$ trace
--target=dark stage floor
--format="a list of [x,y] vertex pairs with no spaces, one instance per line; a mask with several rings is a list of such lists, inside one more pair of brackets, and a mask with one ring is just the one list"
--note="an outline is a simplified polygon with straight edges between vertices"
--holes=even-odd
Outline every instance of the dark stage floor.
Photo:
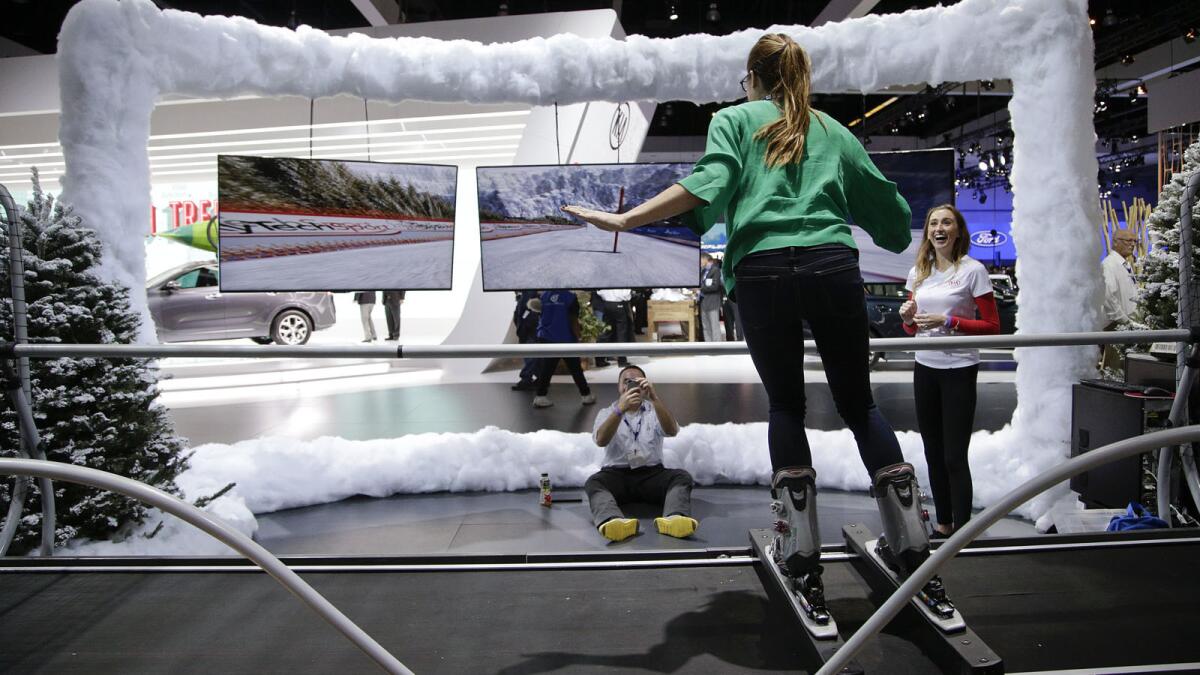
[[[171,414],[179,434],[190,439],[193,445],[209,442],[231,443],[260,436],[285,433],[296,438],[314,438],[331,435],[353,440],[395,437],[408,434],[435,432],[473,432],[490,425],[520,433],[545,429],[590,433],[597,408],[580,405],[578,393],[571,384],[554,383],[550,392],[557,405],[544,409],[531,408],[532,393],[511,391],[508,384],[492,383],[437,384],[309,397],[297,400],[254,401],[228,405],[172,408]],[[767,397],[760,383],[660,383],[655,386],[681,423],[763,422],[767,419]],[[1017,401],[1013,382],[983,382],[979,384],[975,429],[996,431],[1009,422]],[[912,382],[884,382],[874,384],[875,400],[896,430],[916,430]],[[807,427],[824,430],[844,428],[825,382],[807,383]],[[299,409],[314,412],[301,434],[293,434],[286,426]],[[616,384],[600,383],[592,385],[601,406],[616,399]]]

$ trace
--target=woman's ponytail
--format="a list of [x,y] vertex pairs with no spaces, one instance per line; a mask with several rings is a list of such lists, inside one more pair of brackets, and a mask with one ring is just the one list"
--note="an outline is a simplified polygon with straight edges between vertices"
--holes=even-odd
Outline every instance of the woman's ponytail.
[[768,168],[799,163],[803,156],[805,143],[810,123],[811,65],[805,50],[786,34],[766,34],[756,43],[750,53],[748,68],[759,80],[762,87],[781,110],[781,118],[765,125],[756,132],[755,139],[767,141],[765,158]]

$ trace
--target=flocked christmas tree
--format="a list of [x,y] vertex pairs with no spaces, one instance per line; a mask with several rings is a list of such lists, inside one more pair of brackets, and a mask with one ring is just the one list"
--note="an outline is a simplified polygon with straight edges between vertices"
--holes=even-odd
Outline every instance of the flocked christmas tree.
[[[1186,181],[1200,166],[1200,141],[1188,147],[1184,152],[1184,163],[1182,169],[1174,174],[1169,182],[1164,186],[1157,203],[1148,221],[1152,244],[1144,262],[1138,280],[1143,289],[1137,300],[1136,320],[1150,330],[1178,328],[1178,317],[1180,225],[1180,208]],[[1192,212],[1194,228],[1193,232],[1192,265],[1194,278],[1200,278],[1200,207],[1194,206]],[[1200,316],[1192,316],[1193,320],[1200,320]]]
[[[47,459],[109,471],[179,495],[174,479],[186,466],[184,439],[175,436],[165,408],[156,401],[158,375],[154,363],[145,359],[58,358],[30,360],[34,415]],[[141,320],[130,306],[128,289],[99,278],[94,271],[101,257],[101,245],[94,232],[82,226],[80,216],[42,191],[34,170],[34,195],[21,216],[30,343],[133,343]],[[72,538],[110,539],[145,519],[148,507],[117,494],[65,482],[55,482],[58,545]],[[30,488],[23,518],[9,554],[18,554],[37,546],[40,539],[41,504],[37,488]],[[6,396],[0,406],[0,456],[15,457],[19,440],[16,414]],[[0,283],[5,300],[0,306],[0,328],[6,341],[12,340],[13,322],[8,263],[0,265]],[[0,518],[9,504],[11,479],[0,484]],[[7,225],[0,221],[0,234],[8,241]]]

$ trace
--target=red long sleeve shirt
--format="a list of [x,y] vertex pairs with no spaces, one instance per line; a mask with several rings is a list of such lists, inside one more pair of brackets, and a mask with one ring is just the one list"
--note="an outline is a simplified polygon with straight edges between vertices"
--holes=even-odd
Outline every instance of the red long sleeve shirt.
[[[993,292],[974,298],[980,319],[969,319],[951,316],[949,327],[953,330],[965,335],[983,335],[998,334],[1000,330],[1000,324],[997,306]],[[901,322],[905,332],[911,335],[915,335],[918,328],[915,323],[910,324]],[[913,300],[913,293],[909,292],[909,300]]]

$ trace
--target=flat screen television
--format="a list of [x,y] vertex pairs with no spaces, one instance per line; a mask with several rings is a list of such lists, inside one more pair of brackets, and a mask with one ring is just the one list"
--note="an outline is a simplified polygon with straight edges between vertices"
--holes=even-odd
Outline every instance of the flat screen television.
[[[955,181],[954,152],[951,148],[929,150],[868,153],[884,176],[897,184],[900,194],[905,197],[912,211],[912,243],[906,251],[896,254],[876,246],[867,232],[852,224],[852,232],[860,253],[860,266],[865,283],[904,283],[910,268],[914,265],[916,252],[921,240],[925,215],[930,207],[941,204],[953,204],[955,200]],[[703,236],[703,246],[706,251],[723,252],[727,240],[723,222],[719,224]]]
[[619,234],[604,231],[560,211],[561,205],[572,204],[614,212],[635,207],[692,172],[692,163],[644,163],[483,167],[477,168],[483,286],[485,291],[568,288],[575,289],[698,287],[700,238],[677,219],[658,222]]
[[921,242],[926,213],[932,206],[955,203],[955,165],[954,150],[949,148],[913,151],[873,152],[868,154],[883,175],[896,184],[900,193],[907,201],[911,210],[912,243],[903,253],[896,254],[876,246],[866,232],[856,226],[852,228],[860,253],[860,264],[864,281],[879,283],[902,283],[906,281],[908,271],[915,263],[917,250]]
[[457,170],[455,166],[218,155],[218,248],[220,288],[225,291],[445,290],[451,288]]

